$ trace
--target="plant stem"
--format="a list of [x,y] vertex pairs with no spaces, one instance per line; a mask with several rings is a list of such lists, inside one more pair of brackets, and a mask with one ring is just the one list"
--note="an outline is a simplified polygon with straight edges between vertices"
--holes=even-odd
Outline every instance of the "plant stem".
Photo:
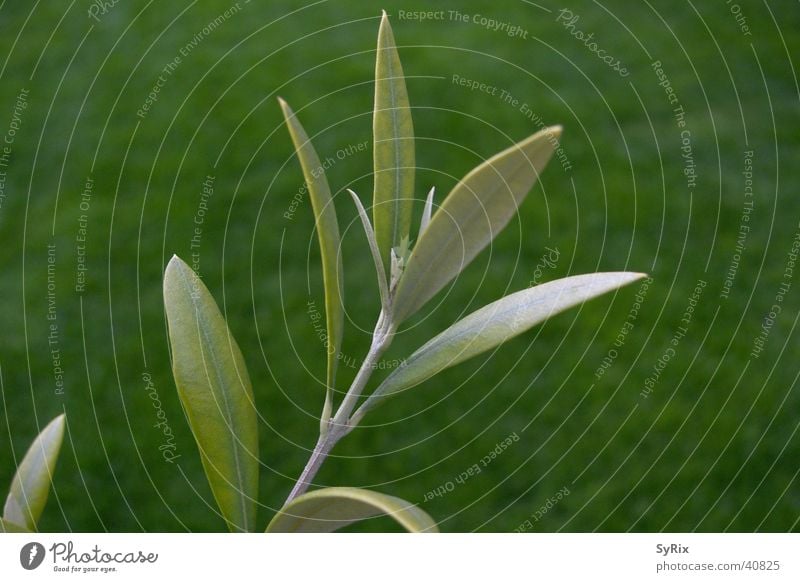
[[389,347],[394,335],[394,328],[386,314],[382,311],[373,334],[371,346],[339,408],[330,422],[329,429],[325,434],[321,435],[306,465],[292,490],[286,500],[284,506],[306,491],[335,444],[349,432],[349,419],[367,382],[372,374],[379,359],[385,350]]
[[306,465],[294,486],[284,505],[289,503],[292,499],[305,492],[309,485],[330,451],[334,443],[329,439],[321,437],[318,441]]

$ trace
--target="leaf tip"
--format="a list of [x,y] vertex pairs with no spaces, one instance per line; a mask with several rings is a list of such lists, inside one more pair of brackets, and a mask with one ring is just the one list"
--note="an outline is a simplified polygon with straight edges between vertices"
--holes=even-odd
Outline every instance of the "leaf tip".
[[58,428],[62,433],[65,423],[66,417],[66,413],[62,413],[53,419],[50,424]]
[[284,113],[284,115],[288,117],[290,114],[294,114],[291,108],[288,104],[282,97],[278,96],[277,100],[281,108]]
[[66,414],[62,413],[54,418],[45,429],[49,431],[51,430],[55,433],[58,443],[59,450],[63,439],[65,430],[66,418]]
[[180,280],[183,277],[194,275],[194,271],[176,254],[173,254],[164,271],[163,282],[163,294],[166,308],[168,312],[174,300],[174,294]]
[[64,433],[66,414],[62,413],[51,420],[40,433],[56,437],[57,447],[60,448]]
[[548,137],[547,141],[555,148],[560,140],[563,133],[563,126],[559,124],[559,125],[550,126],[546,128],[539,133],[545,133]]
[[165,269],[165,280],[171,276],[178,271],[189,267],[177,254],[173,254],[167,265]]
[[613,275],[616,275],[619,287],[625,286],[648,277],[650,277],[648,273],[639,272],[623,271],[613,273]]
[[390,45],[394,44],[393,34],[391,24],[385,8],[382,12],[378,35],[380,48],[385,41]]
[[621,274],[628,277],[632,280],[638,280],[650,276],[646,273],[640,272],[627,271],[623,271],[625,272],[621,272]]

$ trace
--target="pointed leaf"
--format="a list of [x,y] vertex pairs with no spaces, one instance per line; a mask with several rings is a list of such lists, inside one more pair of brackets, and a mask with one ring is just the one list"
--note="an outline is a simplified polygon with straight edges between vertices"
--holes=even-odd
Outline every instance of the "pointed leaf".
[[325,305],[328,344],[327,349],[326,398],[321,421],[322,431],[326,430],[332,404],[332,396],[342,343],[344,324],[343,291],[343,272],[340,252],[340,233],[334,205],[324,168],[304,128],[290,107],[284,100],[278,98],[304,174],[312,205],[320,248],[325,296]]
[[12,481],[9,493],[4,506],[3,519],[13,525],[34,531],[47,501],[53,475],[63,439],[65,418],[63,414],[53,419],[40,433],[30,446],[20,464]]
[[403,238],[409,236],[414,194],[415,157],[414,131],[412,119],[402,66],[398,55],[392,30],[387,16],[384,10],[379,30],[376,60],[374,113],[373,118],[374,158],[374,182],[373,219],[375,231],[385,270],[389,273],[391,249],[400,245]]
[[255,525],[256,501],[258,490],[258,448],[257,425],[251,384],[242,354],[212,296],[195,272],[177,256],[173,256],[166,269],[164,279],[164,296],[172,353],[173,372],[179,396],[187,414],[191,429],[199,448],[206,475],[219,508],[231,531],[252,531]]
[[644,274],[625,272],[587,274],[569,277],[546,283],[511,294],[472,313],[426,343],[390,374],[354,415],[351,424],[356,425],[366,412],[390,396],[420,383],[443,370],[497,346],[555,315],[571,307],[642,278]]
[[30,530],[24,528],[12,522],[8,521],[4,519],[0,519],[0,533],[31,533]]
[[421,236],[427,228],[430,222],[432,214],[432,210],[433,202],[435,191],[435,187],[432,187],[428,194],[421,219],[419,230],[419,236]]
[[318,490],[299,496],[279,511],[270,523],[266,531],[271,533],[284,532],[313,532],[320,533],[331,532],[356,522],[383,514],[390,516],[409,532],[418,532],[433,533],[438,532],[435,522],[428,514],[416,506],[396,497],[391,496],[363,489],[347,487],[334,487]]
[[558,126],[545,129],[497,154],[474,169],[454,187],[419,238],[398,286],[393,305],[393,320],[398,324],[413,314],[469,264],[474,258],[508,223],[536,181],[555,149],[562,129]]
[[363,226],[376,270],[381,301],[382,306],[385,312],[388,310],[389,302],[389,291],[385,273],[381,259],[374,232],[364,208],[356,193],[352,190],[348,189],[355,204]]

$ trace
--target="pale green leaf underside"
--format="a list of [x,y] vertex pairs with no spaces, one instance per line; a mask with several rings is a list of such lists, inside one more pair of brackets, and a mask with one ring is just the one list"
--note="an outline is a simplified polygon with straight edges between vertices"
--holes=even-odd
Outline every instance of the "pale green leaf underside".
[[352,190],[348,189],[355,204],[364,229],[370,251],[375,265],[382,307],[387,310],[389,303],[389,291],[386,276],[374,232],[364,208],[356,193]]
[[374,179],[373,222],[379,248],[386,272],[389,273],[391,249],[400,245],[403,238],[409,236],[414,195],[415,151],[413,123],[403,71],[388,18],[384,12],[379,29],[376,60],[374,113],[373,118],[374,158]]
[[304,128],[291,108],[283,99],[279,99],[280,104],[301,166],[312,204],[320,249],[325,297],[328,345],[327,346],[326,403],[323,415],[323,426],[329,414],[344,330],[343,286],[343,271],[340,252],[340,232],[329,185],[323,165]]
[[445,369],[497,346],[555,315],[569,308],[642,278],[644,274],[627,272],[612,272],[578,275],[561,279],[516,292],[475,311],[429,341],[408,358],[402,366],[395,369],[365,402],[353,417],[353,424],[357,423],[366,412],[393,394],[416,385]]
[[432,214],[433,200],[435,192],[435,186],[429,192],[425,203],[418,233],[418,236],[421,236],[427,228],[427,227],[430,222]]
[[399,284],[393,304],[393,321],[400,323],[418,310],[471,262],[509,222],[545,167],[556,147],[561,128],[556,126],[540,131],[521,142],[497,154],[474,169],[456,185],[433,216],[414,248]]
[[32,531],[36,530],[37,523],[47,502],[53,474],[62,444],[66,417],[62,414],[53,419],[40,433],[30,446],[18,467],[12,481],[3,512],[3,519],[12,525]]
[[192,432],[198,444],[205,472],[215,499],[230,531],[252,531],[255,525],[256,507],[255,501],[258,493],[258,446],[256,413],[253,403],[252,387],[243,357],[211,294],[193,270],[177,256],[173,256],[166,269],[164,279],[164,297],[172,350],[173,372],[179,396],[186,412]]
[[4,519],[0,519],[0,533],[31,533],[31,531],[16,524],[10,521]]
[[435,522],[428,514],[416,506],[399,498],[363,489],[347,487],[334,487],[313,491],[297,497],[277,514],[269,524],[266,531],[270,533],[291,532],[321,533],[331,532],[361,520],[381,515],[388,515],[409,532],[418,532],[433,533],[438,532]]

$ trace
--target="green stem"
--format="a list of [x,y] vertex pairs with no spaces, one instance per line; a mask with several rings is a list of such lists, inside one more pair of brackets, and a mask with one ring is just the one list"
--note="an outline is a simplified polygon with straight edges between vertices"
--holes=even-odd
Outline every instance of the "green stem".
[[375,328],[370,349],[363,362],[340,406],[330,423],[328,431],[321,435],[306,465],[292,490],[286,500],[284,506],[306,491],[336,443],[348,433],[350,417],[367,382],[375,369],[377,363],[381,356],[391,343],[394,335],[394,327],[385,312],[382,311]]

